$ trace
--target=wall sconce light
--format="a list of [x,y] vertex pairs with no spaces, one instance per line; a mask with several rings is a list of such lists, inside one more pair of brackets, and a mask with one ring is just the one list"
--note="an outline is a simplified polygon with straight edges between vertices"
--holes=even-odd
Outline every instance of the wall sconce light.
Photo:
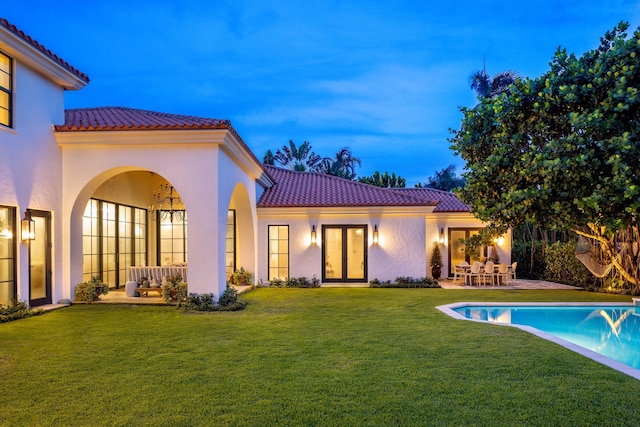
[[445,237],[444,230],[441,226],[440,230],[439,239],[439,243],[443,245],[445,242]]
[[30,211],[26,210],[23,218],[21,222],[21,237],[22,241],[33,240],[35,239],[35,221],[31,217]]
[[498,236],[493,239],[493,242],[500,246],[504,243],[504,237],[502,236]]
[[317,236],[316,229],[315,225],[312,225],[311,236],[311,243],[312,245],[316,245],[317,241]]
[[378,245],[379,243],[379,234],[377,225],[374,225],[373,234],[373,243],[374,245]]

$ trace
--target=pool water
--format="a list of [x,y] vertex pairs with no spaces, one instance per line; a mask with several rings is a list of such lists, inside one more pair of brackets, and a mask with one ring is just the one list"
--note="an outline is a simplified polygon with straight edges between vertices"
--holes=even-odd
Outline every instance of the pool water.
[[468,319],[495,323],[530,326],[636,369],[640,369],[640,308],[628,305],[546,306],[495,305],[467,305],[450,309]]

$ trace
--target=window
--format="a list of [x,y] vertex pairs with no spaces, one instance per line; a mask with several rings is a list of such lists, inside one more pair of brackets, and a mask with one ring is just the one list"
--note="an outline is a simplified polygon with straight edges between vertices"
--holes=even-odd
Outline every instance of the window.
[[9,305],[16,294],[15,267],[16,253],[14,236],[16,236],[15,227],[15,208],[0,206],[0,305]]
[[269,280],[274,279],[285,279],[289,277],[289,227],[286,225],[270,225],[268,228],[268,262]]
[[117,288],[127,281],[127,267],[135,265],[147,265],[147,213],[145,209],[122,205],[115,203],[91,199],[86,206],[83,221],[83,280],[89,280],[92,275],[99,275],[105,283]]
[[0,53],[0,124],[5,126],[12,127],[12,80],[12,59],[3,53]]
[[232,209],[228,211],[228,215],[226,229],[226,257],[225,261],[226,271],[226,276],[228,280],[236,270],[236,211]]
[[162,211],[158,211],[158,260],[161,265],[168,265],[183,264],[187,262],[187,215],[184,211],[184,220],[178,215],[174,216],[172,219],[170,215],[163,215]]
[[449,276],[453,276],[455,265],[459,265],[463,261],[472,263],[480,259],[481,257],[486,255],[486,247],[479,248],[477,253],[470,253],[467,249],[464,240],[468,239],[473,236],[478,234],[481,229],[479,228],[450,228],[448,241],[449,243]]
[[327,226],[322,226],[323,267],[323,282],[367,282],[367,226],[361,225]]

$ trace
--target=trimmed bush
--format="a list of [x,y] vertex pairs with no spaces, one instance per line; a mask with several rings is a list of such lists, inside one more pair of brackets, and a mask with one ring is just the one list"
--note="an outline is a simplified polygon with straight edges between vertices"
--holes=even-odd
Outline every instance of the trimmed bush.
[[215,311],[236,311],[244,309],[248,305],[246,301],[238,299],[236,289],[229,286],[220,297],[219,301],[216,304],[214,294],[210,293],[199,294],[195,293],[189,293],[184,303],[178,304],[178,308],[182,308],[186,310],[195,311],[204,311],[208,312]]
[[393,283],[389,280],[385,281],[381,281],[377,279],[373,279],[368,285],[372,288],[439,288],[441,287],[436,279],[425,277],[415,279],[411,277],[397,277]]
[[300,277],[298,278],[293,278],[279,279],[275,278],[270,281],[269,286],[279,288],[320,288],[320,280],[314,277],[310,280],[305,277]]
[[32,309],[23,301],[18,301],[17,299],[13,299],[13,301],[7,306],[0,305],[0,323],[3,323],[20,319],[42,314],[45,312],[40,309]]

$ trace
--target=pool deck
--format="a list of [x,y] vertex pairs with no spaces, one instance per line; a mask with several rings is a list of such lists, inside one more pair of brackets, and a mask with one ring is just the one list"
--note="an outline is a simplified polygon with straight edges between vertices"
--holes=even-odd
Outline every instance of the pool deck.
[[440,279],[439,282],[440,286],[445,289],[475,289],[484,290],[491,289],[514,290],[580,290],[581,288],[542,280],[532,280],[518,279],[506,285],[496,286],[475,286],[465,285],[461,280],[455,281],[447,279]]

